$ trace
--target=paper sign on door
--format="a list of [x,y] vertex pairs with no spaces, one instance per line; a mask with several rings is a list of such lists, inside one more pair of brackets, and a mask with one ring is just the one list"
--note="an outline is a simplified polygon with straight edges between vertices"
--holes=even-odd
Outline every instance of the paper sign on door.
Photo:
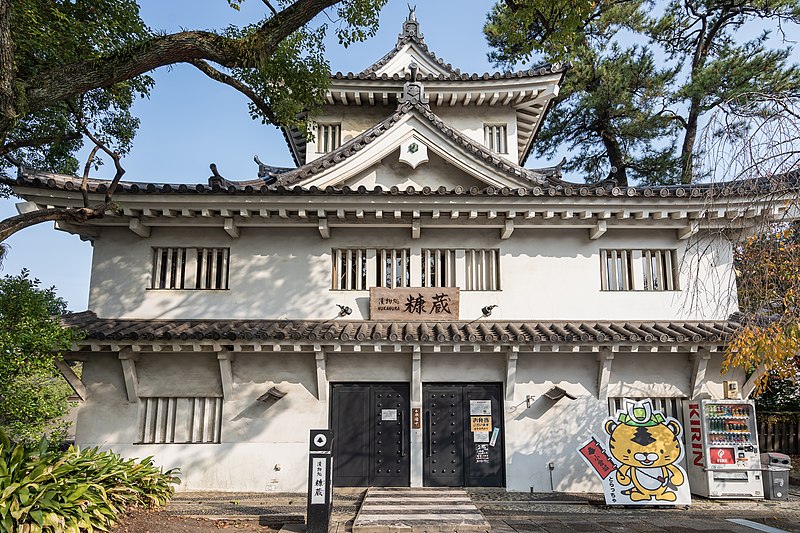
[[490,432],[492,428],[491,416],[471,416],[471,432]]

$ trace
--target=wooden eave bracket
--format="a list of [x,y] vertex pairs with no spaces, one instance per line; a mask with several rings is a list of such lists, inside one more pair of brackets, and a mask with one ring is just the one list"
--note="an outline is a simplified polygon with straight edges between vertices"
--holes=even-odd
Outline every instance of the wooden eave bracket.
[[603,236],[607,231],[607,220],[598,220],[597,224],[592,228],[589,229],[589,236],[591,240],[596,240]]
[[128,348],[127,348],[120,351],[118,356],[121,363],[125,382],[127,398],[129,403],[135,403],[138,399],[138,379],[135,362],[139,360],[139,354]]
[[412,220],[412,239],[420,239],[421,235],[421,223],[420,219],[417,218]]
[[75,373],[69,365],[69,364],[62,360],[56,360],[56,366],[62,375],[74,391],[81,401],[86,401],[88,398],[88,392],[85,386],[79,377]]
[[514,222],[512,218],[507,218],[504,222],[504,228],[501,229],[500,234],[500,239],[505,240],[509,239],[512,234],[514,230]]
[[142,224],[141,219],[137,218],[131,218],[129,222],[129,229],[138,236],[142,238],[146,238],[150,237],[151,233],[150,227]]
[[603,349],[598,355],[598,376],[597,380],[598,386],[598,399],[602,401],[608,399],[608,391],[610,380],[612,365],[615,354],[619,349],[616,347]]
[[515,398],[516,379],[517,371],[517,366],[519,350],[519,346],[513,346],[506,352],[506,396],[505,400],[508,402],[513,402]]
[[223,393],[223,398],[230,400],[232,396],[233,377],[232,370],[232,363],[235,358],[235,353],[228,350],[223,350],[217,353],[217,358],[219,363],[221,382]]
[[234,218],[225,218],[224,220],[223,227],[226,233],[233,239],[238,239],[240,236],[240,230],[233,219]]
[[327,356],[325,348],[318,346],[314,346],[315,354],[316,371],[317,389],[317,399],[326,403],[328,400],[328,389],[329,385],[326,366],[326,358]]
[[677,229],[677,236],[678,240],[684,240],[688,239],[698,233],[700,226],[699,222],[695,220],[690,220],[684,228]]
[[692,387],[691,385],[692,394],[691,399],[698,399],[703,392],[704,385],[706,380],[706,375],[708,363],[711,357],[711,352],[716,350],[715,346],[713,349],[704,349],[691,355],[693,359]]
[[329,224],[327,218],[320,218],[318,224],[318,229],[320,233],[322,239],[329,239],[331,234]]

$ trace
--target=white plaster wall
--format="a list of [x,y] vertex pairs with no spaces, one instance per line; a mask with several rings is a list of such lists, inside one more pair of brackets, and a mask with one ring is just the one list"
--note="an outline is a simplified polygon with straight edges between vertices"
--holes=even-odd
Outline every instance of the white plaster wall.
[[[139,404],[127,402],[120,361],[114,354],[94,353],[84,365],[84,379],[91,395],[78,412],[77,442],[81,447],[98,446],[132,457],[154,456],[156,463],[166,468],[181,468],[182,484],[178,490],[305,491],[309,429],[328,427],[328,403],[317,398],[314,353],[237,353],[233,362],[233,394],[224,400],[221,444],[135,445]],[[593,473],[578,456],[576,450],[592,434],[603,437],[602,423],[608,415],[608,402],[597,398],[597,358],[595,353],[521,353],[517,359],[515,399],[504,402],[505,424],[504,447],[508,490],[551,491],[549,463],[553,462],[552,488],[558,491],[597,491],[601,489]],[[690,353],[656,354],[619,353],[612,362],[610,396],[688,396],[686,389],[691,379]],[[505,353],[435,353],[423,349],[421,361],[422,383],[451,382],[502,382],[505,395]],[[327,365],[329,381],[409,382],[412,355],[406,346],[403,352],[328,352]],[[174,389],[190,385],[198,388],[208,367],[207,354],[199,354],[196,364],[189,359],[179,367],[170,353],[143,354],[137,368],[162,367],[160,376],[150,371],[139,372],[139,390],[148,389],[158,396],[169,396]],[[721,357],[715,354],[709,362],[705,385],[706,390],[721,391],[721,381],[734,376],[719,376]],[[553,402],[542,395],[556,385],[578,398]],[[287,393],[283,399],[268,404],[255,399],[274,386]],[[528,409],[525,399],[528,395],[535,398]]]
[[379,185],[385,190],[389,190],[393,186],[397,186],[401,191],[411,186],[418,190],[427,186],[434,190],[441,186],[451,190],[458,186],[462,186],[466,189],[475,186],[481,189],[485,188],[486,184],[466,174],[448,163],[432,151],[428,150],[429,161],[415,168],[399,161],[399,148],[384,159],[383,163],[358,174],[344,183],[354,189],[362,185],[370,190]]
[[[499,248],[502,291],[462,291],[460,320],[472,320],[480,318],[482,306],[497,304],[490,320],[722,320],[736,309],[730,249],[724,242],[717,245],[719,252],[683,261],[679,291],[600,291],[600,248],[676,248],[679,259],[686,256],[686,241],[677,241],[674,230],[610,230],[600,239],[590,240],[586,229],[516,229],[509,240],[499,240],[499,230],[423,229],[420,240],[411,240],[409,229],[332,228],[331,239],[322,239],[315,229],[242,228],[239,239],[230,239],[221,228],[153,228],[151,237],[143,240],[125,228],[107,228],[95,243],[89,307],[101,317],[165,319],[195,318],[212,319],[242,318],[261,319],[334,319],[339,311],[335,304],[349,305],[354,312],[348,319],[368,318],[368,291],[331,291],[331,250],[339,247],[409,248],[416,263],[422,248]],[[149,290],[153,247],[167,246],[231,247],[229,291]]]
[[[469,113],[465,113],[463,105],[452,106],[433,106],[432,111],[448,125],[478,143],[485,144],[483,124],[500,125],[505,124],[507,128],[507,142],[508,154],[502,154],[514,163],[518,161],[517,131],[515,111],[510,107],[469,106]],[[341,123],[341,140],[343,144],[392,115],[396,109],[383,106],[365,107],[325,106],[322,113],[315,120],[320,123]],[[317,151],[317,144],[316,139],[307,145],[306,162],[311,162],[324,154]]]

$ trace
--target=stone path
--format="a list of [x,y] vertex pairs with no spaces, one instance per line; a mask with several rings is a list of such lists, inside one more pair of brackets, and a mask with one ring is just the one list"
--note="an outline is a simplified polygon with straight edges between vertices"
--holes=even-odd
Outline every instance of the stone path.
[[480,513],[465,490],[449,488],[369,488],[352,526],[353,533],[390,533],[394,532],[421,533],[487,532],[491,529],[489,524]]

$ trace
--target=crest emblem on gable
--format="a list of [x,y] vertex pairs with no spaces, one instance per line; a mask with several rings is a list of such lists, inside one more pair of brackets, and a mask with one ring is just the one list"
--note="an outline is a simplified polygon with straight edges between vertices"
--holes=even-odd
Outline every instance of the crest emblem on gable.
[[429,161],[428,155],[427,146],[416,138],[413,137],[403,142],[400,146],[400,152],[399,161],[415,168],[420,165]]

